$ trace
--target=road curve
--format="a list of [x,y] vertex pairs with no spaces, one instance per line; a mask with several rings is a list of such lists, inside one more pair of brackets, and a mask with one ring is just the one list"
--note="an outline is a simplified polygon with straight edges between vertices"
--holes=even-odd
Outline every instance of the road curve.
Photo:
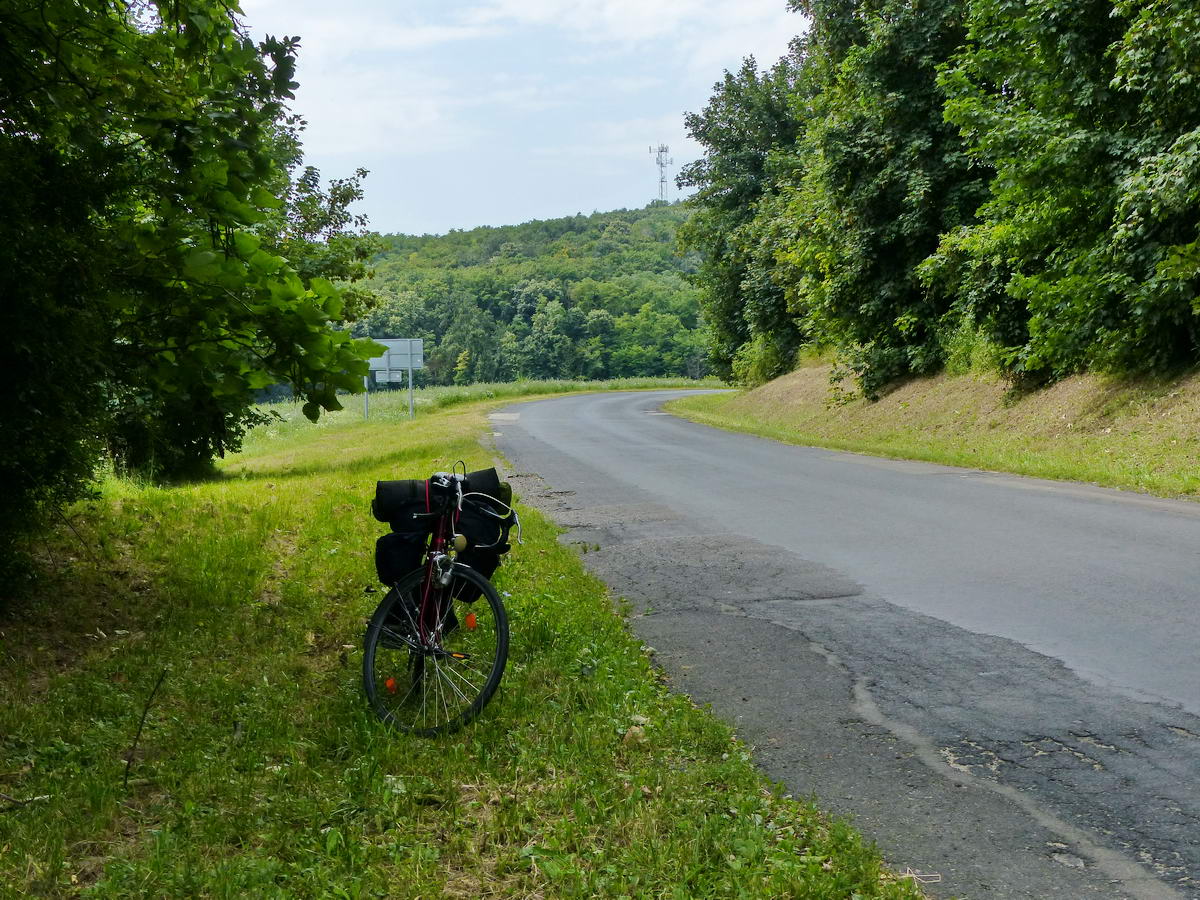
[[526,491],[573,531],[567,539],[600,546],[587,563],[640,610],[634,626],[658,649],[660,660],[681,688],[736,721],[771,775],[855,818],[897,864],[944,875],[931,894],[1036,898],[1053,890],[1073,896],[1200,897],[1200,552],[1200,505],[1090,487],[793,446],[699,426],[662,413],[660,405],[679,391],[572,396],[511,407],[494,417],[496,441]]

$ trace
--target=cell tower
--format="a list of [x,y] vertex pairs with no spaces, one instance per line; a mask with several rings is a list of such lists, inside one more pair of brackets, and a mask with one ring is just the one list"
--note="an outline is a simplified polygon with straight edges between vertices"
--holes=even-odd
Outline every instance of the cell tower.
[[659,201],[663,203],[667,202],[668,179],[667,172],[667,168],[673,164],[673,158],[669,157],[669,146],[665,144],[661,144],[655,149],[652,145],[649,149],[649,153],[656,154],[656,164],[659,169],[660,174],[659,181]]

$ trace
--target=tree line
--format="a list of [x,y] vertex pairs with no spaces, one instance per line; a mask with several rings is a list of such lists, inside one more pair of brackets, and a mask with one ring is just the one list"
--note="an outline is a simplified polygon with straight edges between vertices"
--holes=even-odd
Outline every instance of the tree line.
[[368,359],[380,349],[369,336],[424,337],[429,353],[422,379],[438,384],[519,378],[703,374],[708,341],[699,314],[698,290],[685,280],[698,266],[696,254],[679,256],[674,235],[685,211],[666,206],[422,237],[378,236],[352,210],[367,172],[327,182],[302,159],[303,120],[292,112],[299,37],[250,38],[236,7],[217,0],[13,0],[0,8],[0,356],[12,397],[0,433],[0,575],[13,572],[18,541],[49,514],[88,494],[101,464],[162,479],[206,472],[214,457],[239,449],[245,431],[266,418],[255,399],[282,385],[298,396],[309,419],[340,407],[339,393],[360,390]]
[[385,251],[372,261],[374,276],[368,283],[379,303],[354,326],[356,335],[424,338],[427,364],[417,377],[426,384],[461,384],[532,378],[603,378],[633,376],[699,377],[707,372],[707,332],[699,318],[699,289],[687,280],[700,264],[696,253],[679,254],[675,233],[688,214],[680,205],[652,204],[642,209],[579,215],[508,226],[455,230],[443,236],[384,236]]
[[360,283],[376,245],[348,208],[361,194],[362,172],[327,184],[300,159],[303,121],[289,112],[299,39],[284,37],[252,42],[232,6],[217,0],[114,2],[106,0],[9,0],[0,6],[0,353],[9,395],[0,436],[0,570],[9,571],[14,539],[46,513],[86,494],[101,461],[160,477],[196,472],[225,451],[237,449],[246,429],[263,418],[252,402],[262,386],[287,382],[304,401],[309,418],[339,407],[338,391],[357,390],[377,345],[353,338],[343,327],[373,301]]
[[752,58],[717,84],[705,109],[687,117],[688,132],[706,148],[704,157],[681,171],[680,186],[695,186],[694,215],[680,233],[686,246],[701,252],[702,304],[712,331],[713,365],[723,377],[751,384],[790,370],[801,348],[833,348],[842,373],[854,376],[868,397],[899,377],[983,361],[1020,383],[1037,384],[1082,371],[1141,373],[1195,365],[1200,350],[1200,5],[1165,0],[790,0],[812,24],[779,62],[761,71]]

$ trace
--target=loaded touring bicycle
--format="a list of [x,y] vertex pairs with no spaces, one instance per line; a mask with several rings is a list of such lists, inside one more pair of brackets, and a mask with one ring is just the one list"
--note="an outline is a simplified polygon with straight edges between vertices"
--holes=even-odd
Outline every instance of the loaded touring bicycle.
[[506,666],[509,636],[507,616],[501,598],[489,580],[509,547],[510,528],[520,529],[509,484],[502,482],[494,468],[468,472],[450,471],[422,480],[379,481],[371,508],[376,519],[390,524],[391,532],[379,538],[376,547],[377,575],[390,588],[371,618],[365,636],[363,664],[364,689],[373,709],[384,721],[404,731],[426,736],[455,731],[476,717],[495,693]]

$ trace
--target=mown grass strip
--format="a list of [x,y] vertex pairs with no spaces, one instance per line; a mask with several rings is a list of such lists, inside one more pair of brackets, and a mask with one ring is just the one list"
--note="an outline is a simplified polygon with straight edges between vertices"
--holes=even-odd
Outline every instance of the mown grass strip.
[[[496,576],[512,618],[512,658],[499,694],[475,725],[445,740],[414,739],[391,732],[372,718],[359,692],[360,645],[364,621],[374,604],[372,548],[381,526],[369,517],[368,502],[377,478],[422,477],[461,458],[472,468],[491,463],[478,440],[491,402],[452,406],[409,422],[367,422],[346,415],[317,430],[281,424],[258,435],[211,481],[166,488],[110,479],[101,499],[76,509],[72,520],[90,544],[86,554],[68,531],[49,539],[42,554],[50,571],[40,592],[0,616],[0,792],[45,800],[0,812],[0,894],[21,895],[278,897],[589,896],[914,897],[915,887],[882,871],[877,854],[849,827],[771,790],[727,727],[668,690],[613,610],[605,592],[541,516],[523,509],[526,541]],[[128,755],[140,715],[163,669],[166,673],[132,760]]]
[[1060,480],[1078,481],[1175,497],[1195,498],[1200,492],[1200,374],[1174,380],[1110,382],[1097,377],[1077,377],[1043,391],[1012,397],[998,379],[967,376],[916,379],[877,401],[833,402],[824,367],[796,372],[756,391],[690,396],[667,404],[672,412],[699,423],[790,443]]

